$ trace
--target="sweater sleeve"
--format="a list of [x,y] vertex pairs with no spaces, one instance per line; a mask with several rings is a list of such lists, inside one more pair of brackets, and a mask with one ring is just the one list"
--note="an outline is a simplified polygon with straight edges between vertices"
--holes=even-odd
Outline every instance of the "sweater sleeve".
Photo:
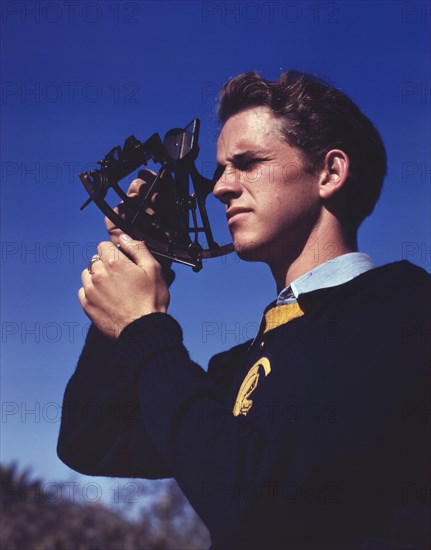
[[115,358],[115,343],[104,337],[93,324],[90,329],[76,369],[68,384],[64,395],[61,424],[57,449],[59,458],[71,468],[84,474],[119,477],[139,477],[154,478],[171,477],[169,472],[160,456],[155,450],[146,430],[140,414],[139,398],[136,390]]
[[263,425],[243,416],[234,417],[221,388],[207,373],[192,361],[182,343],[181,330],[176,321],[167,314],[155,313],[141,318],[128,325],[119,338],[117,344],[117,355],[128,375],[137,385],[144,424],[160,455],[190,501],[213,535],[217,533],[218,540],[213,542],[221,545],[226,540],[232,544],[236,536],[236,529],[256,517],[263,509],[259,504],[259,499],[238,499],[234,496],[243,490],[258,489],[271,481],[271,477],[277,469],[276,461],[281,460],[273,425],[266,431]]

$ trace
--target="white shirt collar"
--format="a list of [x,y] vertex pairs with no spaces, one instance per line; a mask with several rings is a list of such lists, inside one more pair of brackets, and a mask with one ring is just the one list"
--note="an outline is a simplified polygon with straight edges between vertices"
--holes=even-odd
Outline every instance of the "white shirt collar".
[[343,284],[374,267],[372,259],[366,254],[358,252],[353,252],[342,255],[321,264],[303,275],[291,283],[291,285],[282,290],[277,299],[277,305],[288,303],[296,300],[299,295],[325,288],[329,288]]

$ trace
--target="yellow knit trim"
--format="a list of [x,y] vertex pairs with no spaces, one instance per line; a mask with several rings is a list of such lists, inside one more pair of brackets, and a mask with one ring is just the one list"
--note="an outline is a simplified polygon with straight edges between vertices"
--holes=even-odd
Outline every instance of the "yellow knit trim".
[[263,332],[264,334],[290,321],[303,315],[304,313],[299,306],[298,302],[293,302],[295,303],[280,305],[275,307],[266,312],[264,317],[265,321],[265,326]]

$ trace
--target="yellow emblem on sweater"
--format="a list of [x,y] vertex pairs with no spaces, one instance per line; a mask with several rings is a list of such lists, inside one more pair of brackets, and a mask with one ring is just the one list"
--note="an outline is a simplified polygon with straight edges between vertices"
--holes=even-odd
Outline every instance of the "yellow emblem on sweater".
[[260,374],[260,368],[262,368],[265,376],[266,377],[271,371],[270,363],[268,357],[262,357],[252,366],[244,380],[239,390],[233,411],[233,416],[247,415],[252,406],[253,402],[249,397],[257,387]]

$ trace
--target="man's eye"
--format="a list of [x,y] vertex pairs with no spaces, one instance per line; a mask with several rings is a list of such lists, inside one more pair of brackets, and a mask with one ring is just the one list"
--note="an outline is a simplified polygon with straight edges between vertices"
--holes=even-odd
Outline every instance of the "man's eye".
[[249,171],[255,168],[260,162],[260,160],[258,159],[251,159],[246,161],[245,161],[239,165],[238,164],[238,169],[244,171]]
[[228,174],[237,171],[247,172],[254,169],[262,162],[261,159],[255,158],[257,159],[250,159],[239,161],[235,163],[230,167],[223,166],[219,165],[216,169],[213,176],[213,180],[214,184],[222,177],[224,173]]

